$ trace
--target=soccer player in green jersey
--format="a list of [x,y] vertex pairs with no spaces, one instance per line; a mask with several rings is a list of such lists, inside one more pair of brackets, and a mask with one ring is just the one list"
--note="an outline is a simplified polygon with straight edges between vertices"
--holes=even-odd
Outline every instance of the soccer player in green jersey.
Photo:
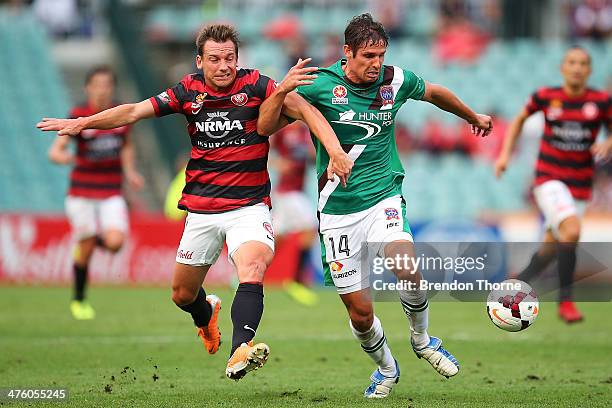
[[[467,121],[476,135],[486,136],[492,128],[491,118],[474,112],[445,87],[427,82],[412,72],[393,65],[383,65],[388,39],[383,27],[367,13],[352,19],[345,31],[344,58],[329,67],[319,70],[313,84],[299,87],[297,92],[320,111],[330,123],[345,150],[354,162],[351,177],[346,187],[340,186],[340,179],[328,180],[324,172],[330,157],[315,139],[319,188],[320,236],[326,282],[335,286],[348,311],[352,333],[360,342],[362,348],[378,365],[364,394],[367,398],[385,398],[399,379],[399,367],[386,342],[381,322],[374,314],[369,285],[369,270],[363,270],[361,260],[363,242],[373,243],[378,256],[394,259],[414,256],[413,238],[406,216],[405,202],[401,194],[404,171],[398,156],[394,134],[395,117],[400,107],[410,99],[427,101]],[[418,357],[427,360],[437,372],[446,377],[457,375],[459,368],[457,360],[443,348],[441,340],[428,334],[428,303],[425,291],[418,289],[421,273],[403,263],[392,268],[399,282],[412,282],[411,288],[399,291],[400,301],[410,323],[412,348]],[[278,91],[261,105],[258,129],[261,134],[269,134],[287,123],[283,113],[291,113],[281,107],[286,93]]]

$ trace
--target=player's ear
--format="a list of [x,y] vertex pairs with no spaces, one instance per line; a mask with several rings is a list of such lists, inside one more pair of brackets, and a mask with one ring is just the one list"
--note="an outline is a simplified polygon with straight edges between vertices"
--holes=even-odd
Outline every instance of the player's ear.
[[198,54],[196,57],[196,65],[199,70],[203,69],[203,61],[202,56]]
[[348,59],[353,57],[352,51],[349,45],[345,44],[343,47],[343,51],[345,58],[347,58]]

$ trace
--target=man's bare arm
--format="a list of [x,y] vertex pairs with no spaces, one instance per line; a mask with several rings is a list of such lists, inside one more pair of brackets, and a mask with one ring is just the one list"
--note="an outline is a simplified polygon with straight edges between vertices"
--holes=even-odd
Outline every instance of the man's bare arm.
[[310,85],[316,77],[316,75],[308,75],[318,69],[317,67],[306,67],[306,64],[310,62],[311,58],[303,59],[299,59],[295,66],[290,69],[284,79],[278,86],[272,95],[265,100],[260,107],[257,125],[257,132],[261,135],[270,135],[287,125],[288,121],[282,117],[281,112],[286,96],[299,86]]
[[490,116],[486,115],[478,114],[471,109],[452,92],[444,86],[427,82],[426,85],[423,100],[431,103],[435,105],[439,108],[448,112],[452,113],[468,122],[472,127],[472,132],[476,135],[480,135],[485,136],[489,134],[492,129],[492,120]]
[[145,100],[138,103],[130,104],[124,104],[111,108],[88,117],[82,117],[74,119],[67,119],[45,118],[37,124],[37,128],[46,131],[57,131],[59,136],[76,136],[84,129],[112,129],[134,123],[142,119],[152,117],[156,114],[152,104],[149,100]]
[[136,163],[135,157],[134,146],[132,142],[131,138],[128,134],[126,137],[125,143],[120,152],[122,168],[124,174],[129,185],[136,190],[140,190],[144,185],[144,179],[138,171],[137,172],[135,161]]
[[65,137],[57,136],[48,151],[48,156],[49,160],[57,164],[61,164],[65,165],[74,163],[74,155],[69,151],[68,146],[69,148],[70,139]]
[[353,161],[342,148],[338,139],[331,126],[320,112],[299,95],[294,92],[290,92],[285,98],[282,111],[283,115],[297,120],[301,120],[307,124],[311,131],[320,142],[328,153],[330,160],[328,167],[328,179],[332,180],[335,173],[340,179],[342,185],[346,187],[353,165]]
[[502,149],[494,165],[496,178],[500,178],[506,169],[517,141],[520,136],[523,125],[526,120],[530,115],[526,109],[523,109],[513,120],[509,126],[504,137]]

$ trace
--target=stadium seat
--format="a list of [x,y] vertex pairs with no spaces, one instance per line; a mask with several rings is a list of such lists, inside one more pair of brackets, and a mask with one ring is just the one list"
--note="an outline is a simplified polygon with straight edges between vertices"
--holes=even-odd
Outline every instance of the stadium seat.
[[0,141],[3,147],[0,157],[2,164],[2,194],[0,194],[0,211],[62,211],[68,176],[68,168],[51,164],[47,158],[47,150],[53,139],[53,134],[43,134],[34,127],[37,121],[44,116],[65,117],[69,105],[65,89],[61,85],[61,77],[49,53],[50,45],[43,30],[30,14],[25,12],[19,15],[10,14],[5,11],[0,11],[0,62],[0,75],[7,84],[20,84],[20,87],[8,86],[3,88],[3,98],[0,98]]

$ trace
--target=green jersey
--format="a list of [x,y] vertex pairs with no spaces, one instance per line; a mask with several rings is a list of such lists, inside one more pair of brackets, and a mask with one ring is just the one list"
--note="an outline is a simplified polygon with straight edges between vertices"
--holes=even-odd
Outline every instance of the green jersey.
[[326,172],[330,157],[318,140],[313,138],[317,154],[316,158],[317,176],[319,180],[319,196],[318,209],[321,213],[339,215],[355,213],[372,207],[384,199],[401,194],[404,170],[399,158],[395,141],[394,129],[395,119],[398,109],[409,99],[422,100],[425,90],[425,82],[414,73],[395,66],[384,66],[377,81],[368,85],[353,84],[345,77],[342,67],[347,60],[340,60],[332,66],[318,70],[314,84],[298,88],[297,92],[320,111],[333,128],[343,148],[354,161],[354,165],[347,187],[343,188],[338,181],[327,181]]

